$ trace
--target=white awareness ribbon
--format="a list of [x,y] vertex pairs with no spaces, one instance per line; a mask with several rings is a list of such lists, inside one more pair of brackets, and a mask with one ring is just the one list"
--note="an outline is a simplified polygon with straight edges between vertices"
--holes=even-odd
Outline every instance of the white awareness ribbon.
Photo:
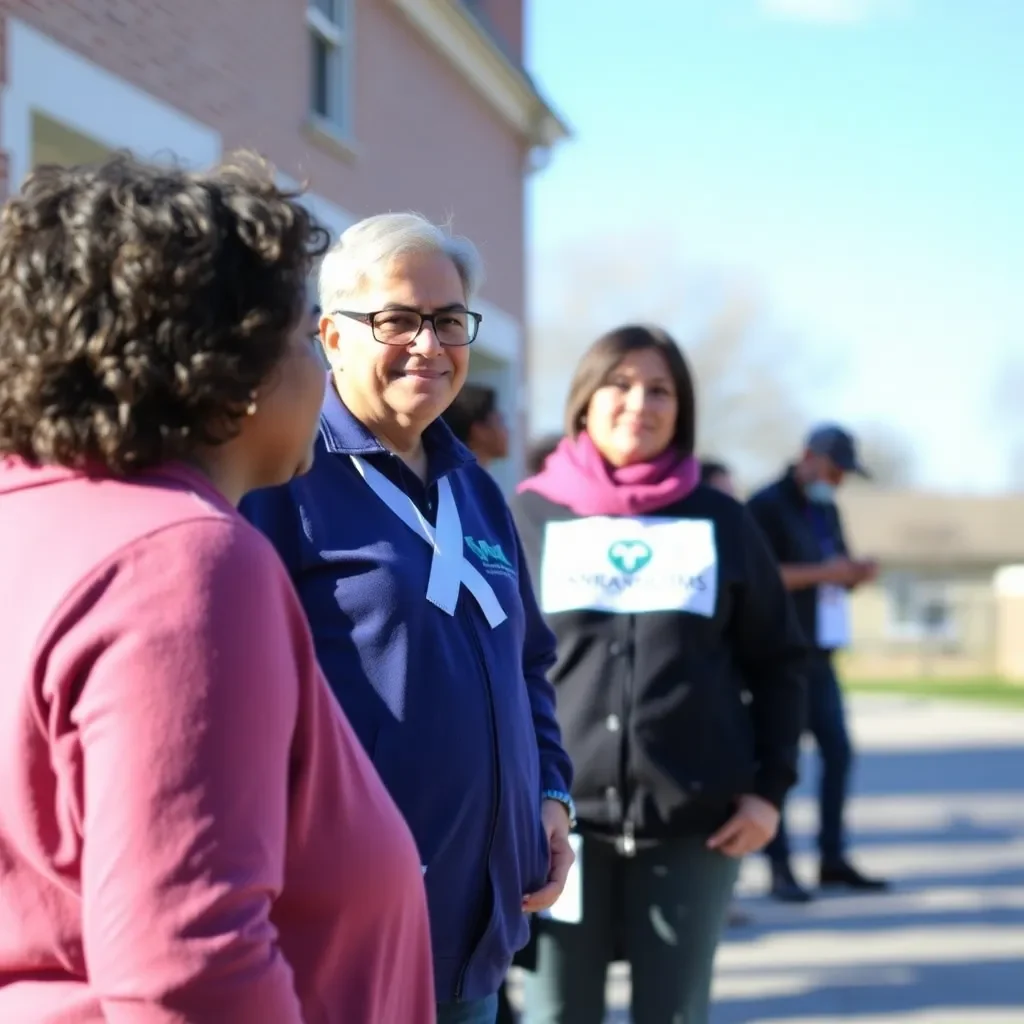
[[433,553],[426,597],[433,604],[451,616],[455,614],[461,586],[465,585],[479,605],[491,628],[495,628],[506,620],[507,616],[492,588],[484,577],[465,557],[461,521],[449,481],[443,477],[438,484],[438,508],[436,528],[425,518],[410,497],[370,464],[357,456],[350,457],[361,476],[374,492],[404,524],[431,546]]

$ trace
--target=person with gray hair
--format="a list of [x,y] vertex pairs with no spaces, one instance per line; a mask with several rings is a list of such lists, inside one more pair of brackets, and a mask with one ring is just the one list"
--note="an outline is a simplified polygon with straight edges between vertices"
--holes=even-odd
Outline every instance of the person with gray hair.
[[555,659],[554,639],[539,613],[516,529],[500,489],[440,418],[466,381],[470,349],[483,319],[472,307],[483,273],[474,245],[411,213],[371,217],[348,229],[324,259],[320,273],[320,339],[330,366],[313,469],[292,484],[252,495],[242,510],[269,536],[289,569],[313,629],[318,657],[330,684],[412,830],[420,852],[429,905],[439,1024],[494,1024],[496,995],[514,953],[528,938],[526,914],[546,909],[559,898],[573,858],[568,836],[573,818],[571,765],[562,744],[547,674]]

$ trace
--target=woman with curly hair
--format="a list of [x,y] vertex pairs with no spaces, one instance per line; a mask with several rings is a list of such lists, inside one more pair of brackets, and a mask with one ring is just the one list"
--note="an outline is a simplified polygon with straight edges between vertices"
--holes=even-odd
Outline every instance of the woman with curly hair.
[[0,600],[4,674],[0,698],[0,1020],[31,1024],[65,1021],[129,1024],[427,1024],[435,1007],[425,897],[415,844],[320,674],[302,607],[272,547],[235,510],[245,492],[285,482],[309,469],[324,387],[323,369],[310,338],[304,283],[327,235],[256,161],[202,174],[152,168],[120,156],[97,168],[39,169],[0,215]]

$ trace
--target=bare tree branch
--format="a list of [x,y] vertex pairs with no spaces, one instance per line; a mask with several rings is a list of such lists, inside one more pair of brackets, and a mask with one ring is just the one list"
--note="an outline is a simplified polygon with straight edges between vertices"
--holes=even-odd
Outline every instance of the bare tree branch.
[[1024,357],[1014,352],[1007,357],[999,367],[992,386],[989,414],[992,428],[1006,445],[1007,453],[1007,484],[1013,491],[1024,492]]
[[539,324],[531,340],[531,414],[533,431],[540,432],[556,428],[569,379],[583,350],[602,333],[628,322],[656,323],[667,328],[679,340],[693,368],[698,386],[698,442],[700,453],[727,461],[743,481],[754,483],[778,471],[783,462],[795,454],[808,423],[807,397],[818,391],[830,368],[816,364],[799,340],[774,326],[762,304],[750,291],[728,277],[687,269],[677,255],[677,243],[671,238],[646,237],[585,247],[571,246],[545,260],[537,281]]
[[[917,458],[913,443],[903,432],[891,425],[879,422],[854,427],[861,461],[872,475],[870,486],[882,489],[897,489],[911,487],[915,481],[917,469]],[[852,483],[856,486],[860,482],[854,477]]]

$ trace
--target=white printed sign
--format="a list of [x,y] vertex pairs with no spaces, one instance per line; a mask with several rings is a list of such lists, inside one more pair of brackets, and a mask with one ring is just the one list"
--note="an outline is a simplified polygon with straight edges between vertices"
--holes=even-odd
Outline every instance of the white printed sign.
[[579,610],[595,610],[621,614],[632,614],[661,611],[680,611],[707,617],[714,616],[717,593],[717,553],[713,523],[709,520],[670,519],[661,517],[591,517],[546,524],[540,575],[541,609],[548,614]]
[[816,621],[817,635],[817,646],[824,650],[832,650],[847,647],[851,639],[851,617],[849,592],[844,588],[833,585],[820,585],[817,594],[817,617]]

